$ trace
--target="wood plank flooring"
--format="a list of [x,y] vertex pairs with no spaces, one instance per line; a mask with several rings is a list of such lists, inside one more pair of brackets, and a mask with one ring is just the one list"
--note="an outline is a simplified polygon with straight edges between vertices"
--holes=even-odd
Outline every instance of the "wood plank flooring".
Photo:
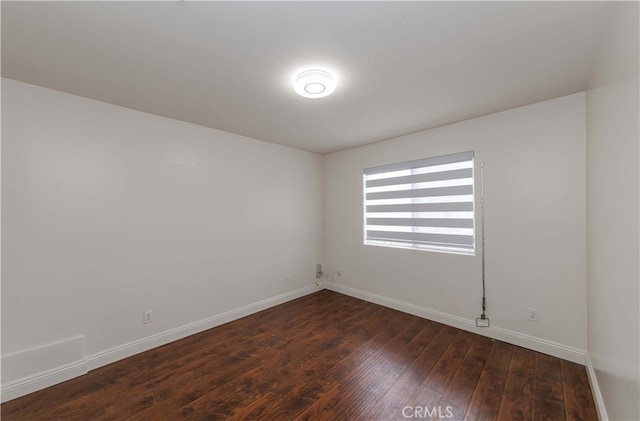
[[584,366],[576,364],[325,290],[287,303],[95,370],[86,375],[3,404],[1,410],[2,420],[286,420],[396,420],[419,419],[492,420],[598,420]]

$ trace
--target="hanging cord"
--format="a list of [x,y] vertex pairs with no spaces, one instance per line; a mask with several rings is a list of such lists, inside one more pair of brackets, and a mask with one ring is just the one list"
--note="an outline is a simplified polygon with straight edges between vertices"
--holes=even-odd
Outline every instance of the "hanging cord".
[[476,319],[476,326],[481,327],[489,327],[490,321],[486,314],[486,298],[485,275],[485,230],[484,185],[484,164],[481,164],[481,196],[480,200],[481,208],[481,250],[482,254],[481,258],[482,274],[482,313],[480,317]]

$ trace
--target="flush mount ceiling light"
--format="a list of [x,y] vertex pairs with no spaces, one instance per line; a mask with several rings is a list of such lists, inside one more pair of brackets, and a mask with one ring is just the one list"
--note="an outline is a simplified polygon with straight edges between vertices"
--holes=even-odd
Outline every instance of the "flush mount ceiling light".
[[315,70],[310,70],[304,71],[297,75],[294,82],[295,91],[300,95],[307,98],[320,98],[328,96],[335,91],[336,83],[332,74],[324,70],[313,69]]

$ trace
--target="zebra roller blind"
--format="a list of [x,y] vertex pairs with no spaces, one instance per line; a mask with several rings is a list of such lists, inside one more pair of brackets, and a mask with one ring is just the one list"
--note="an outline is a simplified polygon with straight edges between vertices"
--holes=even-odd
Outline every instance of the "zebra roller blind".
[[474,199],[474,152],[464,152],[455,154],[365,169],[364,174],[365,244],[396,247],[414,248],[471,254],[475,252]]

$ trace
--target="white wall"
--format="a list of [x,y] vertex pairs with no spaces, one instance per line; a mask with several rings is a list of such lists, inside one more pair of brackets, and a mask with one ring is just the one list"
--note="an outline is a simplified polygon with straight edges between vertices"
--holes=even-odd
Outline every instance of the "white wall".
[[588,300],[588,352],[596,379],[596,395],[611,420],[640,420],[640,313],[640,267],[640,152],[638,58],[639,45],[638,2],[630,2],[619,5],[594,67],[587,96],[587,164]]
[[[470,150],[475,151],[476,168],[485,163],[486,231],[486,270],[488,311],[492,326],[500,329],[501,336],[491,329],[477,332],[517,342],[566,357],[566,350],[577,360],[583,359],[586,344],[585,147],[585,113],[584,92],[475,119],[329,155],[325,159],[325,253],[328,269],[341,271],[343,276],[331,275],[337,289],[389,298],[401,307],[427,309],[425,313],[443,316],[449,321],[466,326],[481,313],[481,253],[472,256],[370,246],[363,246],[362,172],[364,168]],[[539,309],[539,323],[527,321],[529,307]]]
[[[2,79],[2,355],[15,361],[28,354],[47,359],[47,348],[53,354],[59,341],[89,356],[277,296],[302,290],[315,283],[315,264],[322,259],[322,158],[318,155],[143,113],[10,80]],[[143,326],[142,311],[153,310],[154,322]],[[84,337],[84,345],[75,345],[77,337]],[[3,383],[16,379],[3,377]]]

